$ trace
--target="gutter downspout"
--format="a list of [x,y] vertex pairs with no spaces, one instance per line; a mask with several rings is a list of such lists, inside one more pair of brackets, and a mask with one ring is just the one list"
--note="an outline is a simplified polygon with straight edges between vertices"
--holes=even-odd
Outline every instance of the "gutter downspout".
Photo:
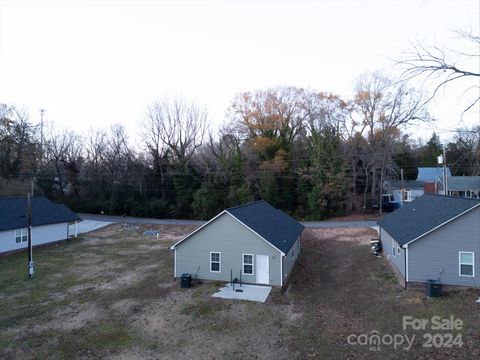
[[177,265],[176,256],[176,248],[173,249],[174,255],[174,283],[175,281],[177,276],[176,271],[177,266],[175,265]]
[[405,284],[404,289],[407,290],[408,286],[407,287],[408,279],[408,245],[403,249],[405,250],[404,253],[405,272]]
[[281,255],[281,259],[280,264],[281,266],[280,271],[281,269],[280,279],[280,281],[281,279],[280,284],[283,289],[283,280],[284,276],[283,271],[283,263],[284,257],[285,256]]

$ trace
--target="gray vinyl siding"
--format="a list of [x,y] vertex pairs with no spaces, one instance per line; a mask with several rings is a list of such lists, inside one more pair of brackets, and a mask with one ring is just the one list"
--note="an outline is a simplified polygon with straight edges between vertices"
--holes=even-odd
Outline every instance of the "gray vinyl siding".
[[301,242],[300,240],[300,236],[299,236],[296,241],[293,245],[292,247],[286,255],[283,260],[283,274],[284,284],[291,272],[298,257],[300,253],[300,246]]
[[395,248],[398,245],[388,233],[382,228],[381,228],[380,232],[380,236],[383,248],[383,252],[391,263],[405,279],[405,250],[403,249],[400,250],[400,255],[396,254],[398,253],[393,254],[393,244],[395,244]]
[[[178,245],[175,250],[175,276],[179,277],[184,273],[190,273],[200,279],[226,281],[230,281],[230,271],[233,270],[234,277],[239,277],[239,273],[242,269],[243,254],[254,254],[254,266],[253,275],[242,275],[242,280],[247,283],[256,283],[256,255],[269,255],[270,285],[281,285],[281,252],[254,233],[229,214],[225,213]],[[221,252],[221,269],[219,273],[210,271],[210,252]]]
[[[57,224],[52,224],[40,226],[36,226],[32,228],[32,245],[36,246],[67,239],[68,223],[59,223]],[[2,231],[0,233],[0,253],[24,249],[28,247],[28,242],[16,243],[15,240],[15,228],[10,230]]]
[[[469,286],[480,285],[480,208],[476,208],[425,236],[408,245],[408,282],[424,282],[429,279],[439,279],[443,284]],[[474,252],[474,278],[470,277],[459,276],[459,251]]]

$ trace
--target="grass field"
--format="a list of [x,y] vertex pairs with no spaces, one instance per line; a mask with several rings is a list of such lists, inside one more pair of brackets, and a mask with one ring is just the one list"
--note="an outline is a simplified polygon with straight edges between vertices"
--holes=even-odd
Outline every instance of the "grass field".
[[[402,289],[383,260],[370,256],[368,240],[376,234],[367,229],[308,229],[303,235],[301,255],[285,291],[275,289],[266,304],[210,298],[220,284],[207,282],[185,290],[172,281],[173,259],[168,247],[194,228],[190,226],[163,225],[124,229],[113,225],[74,240],[33,250],[37,269],[34,280],[26,279],[26,252],[0,257],[0,359],[90,358],[215,359],[423,359],[478,359],[480,355],[480,305],[474,303],[479,294],[473,291],[453,292],[439,299],[425,299],[422,292]],[[377,331],[382,334],[403,334],[401,317],[405,315],[429,319],[435,315],[447,318],[452,315],[463,320],[463,347],[440,348],[422,348],[424,331],[408,331],[407,335],[416,335],[416,340],[409,351],[386,346],[376,349],[365,346],[348,344],[347,337]],[[144,228],[160,229],[160,238],[149,238],[142,235]]]

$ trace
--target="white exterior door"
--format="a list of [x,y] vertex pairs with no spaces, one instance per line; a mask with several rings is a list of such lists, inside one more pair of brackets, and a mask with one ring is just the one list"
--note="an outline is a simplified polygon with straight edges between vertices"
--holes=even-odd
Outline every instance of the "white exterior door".
[[256,283],[261,284],[268,284],[270,283],[269,274],[269,256],[267,255],[256,255]]

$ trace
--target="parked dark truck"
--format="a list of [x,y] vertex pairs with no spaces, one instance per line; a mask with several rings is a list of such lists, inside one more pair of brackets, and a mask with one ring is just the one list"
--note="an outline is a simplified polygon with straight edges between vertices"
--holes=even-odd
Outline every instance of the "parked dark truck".
[[[382,211],[387,212],[392,212],[397,209],[401,207],[401,202],[397,201],[394,200],[394,198],[393,194],[383,194],[382,197],[382,202],[381,207],[382,205]],[[378,204],[374,204],[372,207],[376,209],[380,208]]]

